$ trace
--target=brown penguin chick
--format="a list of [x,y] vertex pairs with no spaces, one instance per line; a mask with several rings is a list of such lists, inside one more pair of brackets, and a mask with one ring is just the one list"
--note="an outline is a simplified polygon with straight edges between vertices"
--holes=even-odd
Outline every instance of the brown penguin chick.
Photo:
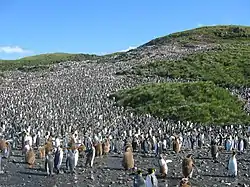
[[108,139],[106,140],[105,141],[102,145],[103,149],[103,154],[106,155],[109,153],[110,149],[110,143]]
[[7,148],[7,144],[6,140],[2,139],[0,141],[0,150],[3,151]]
[[179,187],[191,187],[191,183],[189,182],[188,178],[182,178],[182,181],[181,179]]
[[124,153],[122,162],[122,166],[123,166],[125,170],[133,169],[134,167],[134,162],[133,153],[131,149],[129,148],[131,147],[127,147],[127,148]]
[[51,141],[47,141],[44,147],[45,147],[45,154],[47,154],[53,150],[53,145]]
[[133,148],[131,143],[127,143],[125,146],[125,150],[124,148],[125,152],[127,149],[130,149],[131,152],[133,152]]
[[33,149],[32,148],[26,153],[25,158],[25,159],[29,166],[29,168],[33,168],[35,161],[35,154]]
[[179,137],[175,136],[175,138],[173,144],[173,149],[175,153],[179,153],[180,151],[180,141]]
[[46,154],[45,151],[45,146],[42,146],[38,148],[39,154],[38,152],[39,158],[40,159],[44,159]]
[[86,149],[86,146],[83,144],[81,144],[78,148],[79,153],[83,153]]
[[98,157],[102,156],[103,151],[102,148],[102,143],[98,142],[100,143],[97,143],[95,147],[96,151],[96,155],[94,156]]
[[183,159],[182,164],[182,172],[185,178],[190,178],[192,177],[194,164],[192,158],[192,154],[188,154],[190,155],[187,155],[187,157]]

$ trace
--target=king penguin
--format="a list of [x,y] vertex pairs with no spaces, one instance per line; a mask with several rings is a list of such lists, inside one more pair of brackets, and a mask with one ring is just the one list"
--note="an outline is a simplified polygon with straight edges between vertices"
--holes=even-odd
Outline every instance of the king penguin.
[[52,153],[53,152],[48,152],[47,156],[46,154],[45,163],[45,169],[47,173],[48,176],[52,176],[53,175],[54,163],[54,157]]
[[86,161],[85,166],[89,165],[92,169],[93,165],[93,164],[95,157],[95,145],[94,147],[92,143],[91,142],[90,149],[87,150],[86,159]]
[[215,141],[213,139],[211,142],[211,154],[214,162],[216,162],[216,160],[218,156],[218,146],[217,146]]
[[146,187],[158,187],[158,181],[155,175],[155,169],[151,168],[149,168],[148,171],[148,175],[146,177]]
[[76,153],[73,147],[68,151],[67,160],[67,166],[69,167],[70,173],[74,174],[73,173],[75,172],[75,168],[77,163],[76,157]]
[[229,176],[236,177],[237,175],[237,166],[236,153],[237,152],[233,151],[232,155],[229,160],[228,163],[228,167],[227,167],[229,172]]
[[228,137],[226,141],[226,151],[232,151],[233,145],[232,140]]
[[244,146],[245,148],[244,143],[244,141],[241,137],[238,144],[238,150],[240,153],[240,154],[244,153]]
[[58,175],[60,172],[60,170],[63,158],[63,149],[60,147],[62,146],[58,147],[57,148],[57,149],[55,153],[54,164],[55,168],[57,172]]
[[134,183],[133,187],[146,187],[146,184],[144,179],[142,175],[142,171],[140,170],[138,170],[136,175],[134,179]]
[[159,159],[158,163],[159,161],[160,173],[164,176],[162,177],[166,177],[168,172],[168,168],[167,163],[171,163],[173,161],[171,160],[165,160],[162,155],[160,155]]

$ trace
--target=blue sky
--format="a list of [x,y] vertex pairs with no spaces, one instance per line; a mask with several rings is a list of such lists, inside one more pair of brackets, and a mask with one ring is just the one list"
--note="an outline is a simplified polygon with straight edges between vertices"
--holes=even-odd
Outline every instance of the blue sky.
[[202,25],[225,24],[235,24],[250,25],[250,0],[176,0],[172,1],[168,0],[128,0],[124,1],[120,0],[0,0],[0,15],[1,19],[0,26],[0,59],[13,59],[36,54],[52,52],[93,53],[98,54],[102,54],[125,50],[130,47],[136,47],[156,37],[162,36],[174,32],[189,29]]

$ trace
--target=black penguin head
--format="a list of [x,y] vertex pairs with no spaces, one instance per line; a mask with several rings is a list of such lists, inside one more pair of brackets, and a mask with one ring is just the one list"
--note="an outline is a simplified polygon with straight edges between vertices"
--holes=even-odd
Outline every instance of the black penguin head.
[[137,174],[139,175],[143,173],[142,172],[141,170],[137,170]]
[[233,149],[232,156],[235,156],[236,155],[236,151],[234,150]]
[[194,155],[190,153],[190,154],[187,155],[187,158],[190,158]]
[[155,169],[153,168],[149,168],[148,171],[149,174],[151,174],[155,172]]

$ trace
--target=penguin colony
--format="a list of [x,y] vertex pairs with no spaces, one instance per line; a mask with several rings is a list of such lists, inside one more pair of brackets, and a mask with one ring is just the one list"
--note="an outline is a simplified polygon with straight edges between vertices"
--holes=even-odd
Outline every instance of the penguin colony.
[[[117,139],[117,141],[110,141],[112,140],[111,136],[104,137],[95,135],[94,134],[93,139],[89,137],[83,142],[79,144],[78,138],[79,134],[77,130],[73,131],[68,142],[64,144],[65,139],[59,139],[59,137],[50,135],[44,138],[44,144],[34,141],[28,130],[22,133],[20,139],[21,140],[20,145],[25,161],[30,168],[33,168],[37,159],[44,159],[44,170],[49,177],[55,174],[63,174],[64,172],[75,173],[79,158],[81,159],[81,155],[86,157],[85,167],[94,167],[94,161],[95,157],[103,157],[103,154],[107,156],[111,153],[123,153],[123,157],[121,161],[121,165],[125,171],[136,172],[136,176],[134,179],[134,186],[157,186],[158,182],[156,175],[156,170],[151,168],[148,170],[148,174],[145,180],[142,176],[142,170],[137,169],[135,166],[134,154],[142,153],[146,155],[153,154],[158,160],[158,166],[159,177],[164,178],[170,177],[168,168],[168,164],[173,164],[172,161],[167,159],[166,153],[171,150],[175,153],[177,157],[180,156],[181,146],[184,142],[180,142],[180,134],[168,137],[169,144],[160,143],[161,140],[154,142],[154,138],[149,137],[143,141],[138,141],[135,133],[135,137],[129,136],[123,141]],[[238,144],[227,137],[224,144],[225,146],[219,149],[219,139],[212,139],[210,146],[212,160],[216,161],[221,151],[227,151],[232,152],[227,164],[228,176],[233,177],[237,177],[238,172],[236,154],[244,154],[246,146],[243,141],[239,140]],[[180,181],[180,186],[191,186],[191,180],[195,168],[199,174],[198,170],[194,163],[193,154],[187,154],[186,157],[182,158],[182,170],[181,170],[183,177]],[[9,158],[12,150],[19,149],[19,146],[13,148],[10,140],[0,139],[0,145],[1,155],[5,158]],[[66,167],[61,165],[64,157],[66,157]],[[119,150],[119,140],[121,145],[122,150]],[[198,141],[197,142],[197,148],[199,148]],[[191,144],[189,150],[193,147]],[[63,167],[67,170],[62,170]]]
[[[142,115],[136,115],[120,107],[114,106],[112,99],[108,99],[109,94],[119,89],[128,88],[144,83],[166,81],[160,78],[150,77],[144,79],[115,76],[116,72],[122,69],[130,68],[135,62],[105,63],[69,62],[57,64],[53,73],[33,73],[11,72],[6,75],[7,79],[0,87],[0,143],[1,157],[6,158],[11,157],[11,151],[22,150],[23,158],[29,167],[35,167],[38,159],[44,160],[44,172],[50,175],[63,173],[65,168],[69,173],[75,173],[78,162],[84,156],[86,167],[94,167],[95,158],[107,156],[111,153],[124,153],[120,166],[128,170],[136,170],[137,163],[134,159],[134,154],[154,155],[159,165],[156,169],[164,177],[170,176],[167,165],[176,163],[167,160],[167,154],[171,149],[178,158],[180,154],[185,155],[181,171],[183,179],[179,183],[186,186],[190,184],[189,178],[193,175],[194,160],[188,153],[192,153],[192,149],[205,148],[209,149],[211,158],[215,161],[220,160],[220,152],[233,153],[227,165],[229,175],[233,177],[238,176],[237,165],[237,154],[245,154],[250,142],[249,134],[247,128],[243,126],[205,127],[189,122],[164,121],[148,114]],[[174,58],[169,51],[177,50],[170,46],[165,48],[165,58]],[[241,93],[244,98],[249,97],[250,89],[244,89]],[[176,54],[180,56],[187,53],[187,49],[179,49]],[[189,50],[190,53],[199,50],[204,50],[203,46]],[[66,166],[61,162],[62,158],[66,158]],[[153,175],[156,173],[152,170],[147,172]],[[142,58],[135,63],[146,61]],[[176,79],[171,81],[181,81]]]

